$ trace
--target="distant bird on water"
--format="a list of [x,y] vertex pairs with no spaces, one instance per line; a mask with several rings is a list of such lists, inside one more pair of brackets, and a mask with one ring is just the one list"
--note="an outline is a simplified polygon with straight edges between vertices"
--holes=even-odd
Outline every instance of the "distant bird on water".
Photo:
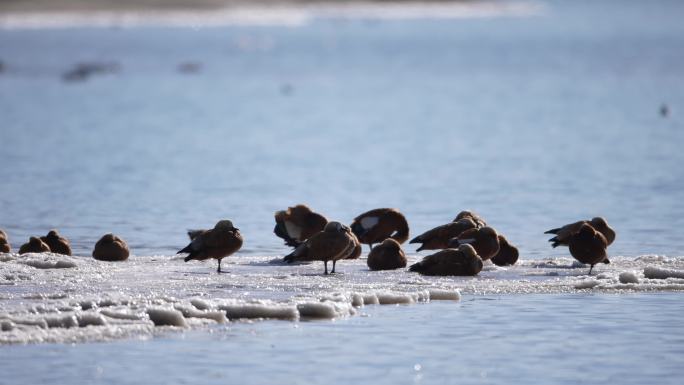
[[585,223],[581,225],[580,229],[569,238],[569,249],[572,256],[580,262],[586,264],[590,264],[590,269],[588,274],[590,275],[594,265],[607,259],[606,249],[607,247],[607,242],[605,237],[598,231],[588,224]]
[[471,229],[464,231],[458,237],[450,239],[449,247],[454,248],[464,244],[469,244],[474,248],[478,255],[483,261],[490,259],[498,253],[499,249],[499,241],[497,232],[491,227],[487,227]]
[[407,240],[409,235],[409,228],[408,223],[404,215],[397,210],[392,208],[379,208],[371,210],[360,215],[355,218],[350,226],[352,231],[357,237],[360,243],[368,244],[372,250],[373,244],[379,243],[390,237],[401,244]]
[[669,115],[669,108],[667,104],[662,104],[660,107],[659,111],[661,116],[664,118],[668,117]]
[[192,235],[188,233],[193,241],[177,253],[186,253],[190,254],[183,260],[186,262],[193,260],[204,260],[212,258],[218,260],[218,265],[217,272],[221,274],[221,260],[239,250],[244,242],[238,228],[235,228],[230,220],[220,220],[212,230],[202,230],[194,231]]
[[499,246],[499,250],[496,255],[491,258],[492,263],[498,266],[505,266],[514,265],[517,261],[519,257],[519,252],[517,248],[509,243],[507,239],[503,235],[499,234],[498,236]]
[[111,233],[108,233],[101,237],[96,244],[92,253],[93,258],[97,260],[114,262],[115,261],[124,261],[128,259],[129,255],[129,249],[127,243],[119,237]]
[[407,263],[407,259],[403,250],[398,242],[391,238],[387,238],[381,243],[372,249],[368,255],[367,264],[370,270],[389,270],[406,267]]
[[275,214],[275,220],[276,224],[274,229],[274,233],[285,241],[285,244],[295,248],[305,241],[313,235],[323,230],[323,229],[328,222],[326,218],[322,215],[312,211],[308,206],[301,204],[289,208],[286,210],[277,211]]
[[4,253],[8,253],[11,252],[11,246],[10,246],[7,234],[1,229],[0,230],[0,252]]
[[37,253],[50,252],[49,246],[43,242],[40,238],[34,237],[30,237],[29,242],[22,245],[19,250],[19,254],[33,253]]
[[43,242],[47,244],[51,251],[51,252],[66,255],[71,256],[72,254],[69,241],[65,238],[59,235],[56,230],[50,230],[47,235],[40,238]]
[[608,245],[612,244],[615,239],[616,235],[615,231],[611,228],[603,217],[595,217],[588,221],[580,221],[565,225],[564,226],[546,231],[545,234],[554,234],[555,236],[549,240],[554,248],[558,246],[567,246],[572,235],[579,231],[579,230],[583,224],[588,224],[601,233],[606,239]]
[[426,256],[419,262],[410,266],[409,271],[416,272],[424,275],[441,276],[472,276],[476,275],[482,270],[483,262],[471,245],[465,244],[456,248],[448,248],[431,255]]
[[457,237],[463,232],[467,230],[477,228],[477,224],[470,218],[462,218],[450,223],[436,227],[412,239],[409,243],[421,243],[421,246],[416,251],[427,250],[444,249],[449,247],[449,242],[452,238]]
[[336,261],[343,259],[348,259],[353,256],[360,246],[350,229],[338,222],[333,221],[326,224],[324,230],[314,235],[295,249],[292,253],[284,257],[284,261],[290,263],[297,261],[310,261],[319,260],[324,262],[324,274],[328,275],[328,270],[327,265],[329,261],[333,262],[331,273],[335,273]]

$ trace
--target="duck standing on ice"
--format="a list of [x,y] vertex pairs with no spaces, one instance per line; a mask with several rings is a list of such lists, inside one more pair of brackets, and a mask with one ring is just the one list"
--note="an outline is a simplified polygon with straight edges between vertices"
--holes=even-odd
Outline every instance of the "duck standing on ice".
[[238,228],[235,228],[230,220],[220,220],[212,230],[201,230],[189,232],[192,241],[184,248],[177,252],[190,254],[183,260],[186,262],[193,260],[204,260],[212,258],[218,260],[217,272],[221,274],[221,260],[239,250],[244,242]]
[[360,215],[355,218],[350,226],[352,231],[356,236],[360,243],[369,245],[372,250],[374,244],[379,243],[388,238],[392,238],[400,244],[404,243],[408,239],[409,233],[409,226],[407,221],[403,214],[397,210],[392,208],[380,208],[371,210]]
[[606,254],[607,243],[606,238],[598,231],[588,224],[582,224],[578,232],[572,235],[569,240],[569,249],[572,256],[580,262],[586,264],[590,264],[590,269],[588,274],[590,275],[594,265],[607,260],[607,252]]
[[604,236],[608,246],[614,242],[616,235],[615,231],[611,228],[603,217],[595,217],[590,220],[584,220],[568,224],[561,227],[552,229],[545,232],[545,234],[554,234],[555,236],[547,240],[552,243],[553,248],[560,246],[568,246],[570,238],[576,233],[577,233],[584,224],[588,224]]
[[332,261],[333,263],[331,273],[335,273],[336,261],[343,259],[350,259],[360,251],[360,245],[348,227],[334,221],[328,223],[322,231],[314,235],[288,255],[284,257],[284,261],[290,263],[297,261],[310,261],[319,260],[324,262],[324,274],[328,274],[327,262]]

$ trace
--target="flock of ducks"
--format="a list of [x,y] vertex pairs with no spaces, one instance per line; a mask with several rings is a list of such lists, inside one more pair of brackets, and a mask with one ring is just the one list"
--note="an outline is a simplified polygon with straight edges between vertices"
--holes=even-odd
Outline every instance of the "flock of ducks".
[[[369,245],[370,251],[367,258],[367,265],[372,270],[387,270],[407,267],[407,259],[401,245],[409,239],[409,225],[403,214],[394,208],[378,208],[358,215],[348,227],[337,221],[329,221],[322,215],[311,210],[308,206],[300,204],[275,213],[275,234],[294,250],[283,258],[284,262],[324,261],[324,274],[335,273],[336,262],[346,259],[358,259],[361,255],[363,243]],[[484,261],[490,260],[498,266],[514,265],[519,257],[518,249],[492,227],[488,226],[484,219],[471,211],[461,211],[452,222],[435,227],[413,238],[409,243],[421,245],[416,250],[439,250],[409,267],[409,271],[430,275],[445,276],[449,275],[464,276],[476,275],[482,270]],[[615,231],[609,226],[604,218],[598,217],[589,220],[579,221],[544,232],[555,235],[549,240],[552,247],[567,246],[572,256],[580,262],[590,265],[589,275],[597,263],[609,263],[606,250],[615,238]],[[191,242],[177,253],[186,254],[185,261],[214,259],[218,261],[217,272],[221,273],[221,260],[237,251],[243,246],[243,237],[230,220],[220,220],[212,229],[187,231]],[[70,242],[58,234],[56,230],[51,230],[45,237],[33,237],[19,249],[19,254],[47,252],[71,255]],[[112,234],[106,234],[96,243],[92,255],[95,259],[105,261],[122,261],[128,258],[129,250],[125,241]],[[6,233],[0,229],[0,252],[7,253],[11,251]],[[332,262],[332,269],[328,272],[328,262]]]

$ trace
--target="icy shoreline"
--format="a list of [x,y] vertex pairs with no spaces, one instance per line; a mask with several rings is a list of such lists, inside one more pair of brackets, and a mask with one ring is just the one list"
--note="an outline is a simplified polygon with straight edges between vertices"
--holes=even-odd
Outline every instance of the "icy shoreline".
[[[68,257],[52,254],[0,254],[0,344],[33,343],[66,343],[104,341],[121,338],[146,338],[171,330],[199,329],[241,320],[281,319],[289,321],[339,318],[357,315],[361,308],[368,305],[425,303],[435,300],[459,300],[461,295],[520,294],[556,294],[589,291],[602,293],[684,291],[684,258],[655,256],[627,257],[611,257],[612,263],[598,267],[594,276],[586,276],[587,268],[577,264],[570,258],[523,260],[516,266],[505,268],[488,265],[478,277],[425,277],[402,270],[374,272],[368,270],[363,259],[339,264],[340,275],[323,276],[319,264],[284,265],[275,257],[230,257],[225,264],[231,272],[220,275],[214,272],[212,263],[185,263],[176,256],[133,257],[126,263],[105,263],[84,257]],[[411,255],[410,262],[417,261],[421,255]]]

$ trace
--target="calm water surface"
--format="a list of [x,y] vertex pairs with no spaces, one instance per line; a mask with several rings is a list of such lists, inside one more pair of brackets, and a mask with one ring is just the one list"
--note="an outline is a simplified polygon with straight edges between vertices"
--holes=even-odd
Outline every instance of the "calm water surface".
[[[414,234],[448,221],[464,208],[475,209],[517,246],[525,258],[562,255],[568,251],[550,249],[542,232],[561,223],[603,214],[619,233],[608,254],[633,256],[645,254],[683,255],[684,197],[684,1],[550,1],[541,15],[515,18],[385,21],[324,19],[299,27],[266,27],[4,30],[0,32],[0,137],[0,228],[6,229],[15,248],[29,237],[55,227],[72,240],[76,254],[87,256],[102,233],[112,231],[126,238],[135,255],[170,255],[186,244],[185,229],[211,226],[220,218],[231,218],[246,237],[243,255],[281,255],[287,251],[272,233],[274,211],[304,201],[330,218],[348,222],[361,211],[384,206],[398,207],[407,215]],[[207,332],[172,334],[151,340],[75,345],[3,346],[0,383],[115,383],[166,382],[315,383],[338,384],[372,380],[376,383],[567,383],[678,384],[684,372],[681,294],[466,296],[461,303],[365,308],[368,316],[325,322],[234,324]],[[62,74],[83,61],[118,62],[119,72],[70,83],[62,80]],[[199,74],[182,74],[176,69],[181,62],[201,62]],[[672,113],[664,119],[657,110],[666,102]]]
[[511,383],[538,384],[616,383],[627,384],[679,384],[684,366],[684,335],[680,320],[682,309],[680,294],[640,294],[636,295],[545,295],[474,297],[457,304],[444,302],[412,306],[368,307],[363,310],[369,316],[326,322],[268,322],[264,324],[234,324],[210,333],[188,333],[149,340],[100,344],[6,347],[2,383],[20,383],[25,379],[58,383],[80,382],[102,384],[163,383],[243,383],[247,384],[300,383],[343,384],[369,381],[380,384],[444,383],[463,384]]
[[[0,227],[7,230],[15,246],[55,226],[72,239],[77,253],[88,256],[99,235],[112,230],[128,240],[136,255],[173,253],[185,244],[185,228],[207,227],[224,217],[233,219],[246,236],[245,254],[283,254],[285,250],[271,232],[273,211],[303,201],[333,219],[349,222],[356,215],[373,207],[394,206],[406,213],[415,234],[452,219],[463,208],[476,209],[529,256],[560,254],[547,248],[543,230],[584,217],[604,215],[620,234],[610,253],[636,256],[645,253],[680,255],[684,222],[683,120],[684,112],[684,4],[676,1],[642,2],[547,2],[540,16],[512,18],[402,21],[322,20],[300,27],[235,27],[196,29],[137,28],[127,29],[5,30],[0,33],[0,57],[7,69],[0,75],[0,107],[2,142],[0,157]],[[61,74],[83,61],[118,62],[121,71],[72,83],[62,81]],[[193,76],[177,72],[179,63],[201,62],[201,71]],[[671,117],[663,120],[657,111],[662,103],[670,105]]]

